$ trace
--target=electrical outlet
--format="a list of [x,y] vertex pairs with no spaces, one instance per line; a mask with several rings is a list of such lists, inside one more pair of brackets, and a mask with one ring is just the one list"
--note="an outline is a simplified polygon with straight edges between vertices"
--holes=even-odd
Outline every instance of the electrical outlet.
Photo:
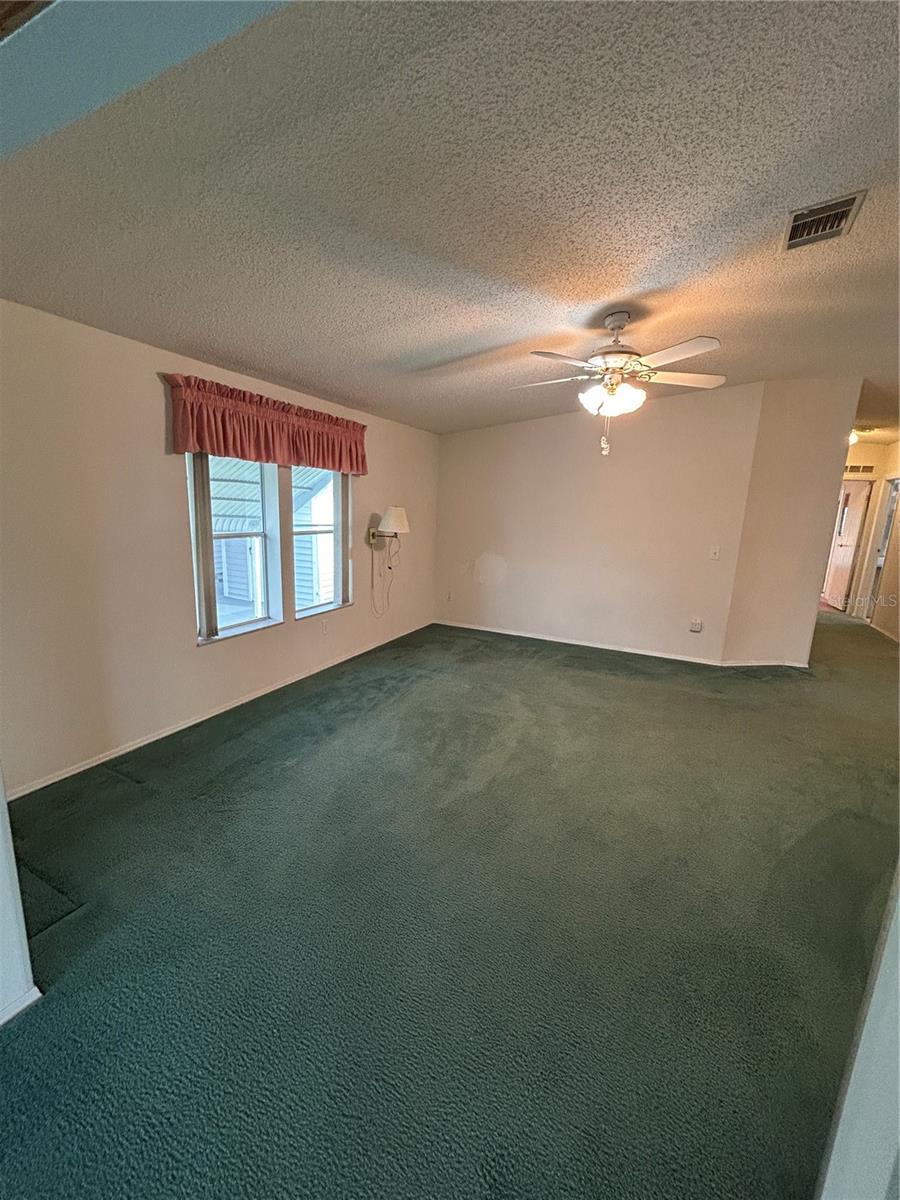
[[327,619],[323,619],[321,622],[322,635],[327,635],[328,631],[328,623]]
[[703,621],[698,618],[691,618],[689,626],[689,631],[693,633],[700,633],[703,629]]
[[452,591],[448,589],[446,596],[446,600],[448,604],[452,602]]
[[709,560],[719,560],[720,556],[720,549],[719,545],[711,545],[709,549]]

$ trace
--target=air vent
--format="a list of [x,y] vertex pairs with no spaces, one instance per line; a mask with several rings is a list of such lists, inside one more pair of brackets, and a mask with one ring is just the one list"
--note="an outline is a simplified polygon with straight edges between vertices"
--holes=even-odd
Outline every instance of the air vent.
[[845,467],[845,473],[874,473],[874,465],[853,465],[847,464]]
[[836,237],[849,232],[866,192],[861,192],[818,206],[794,213],[789,220],[785,249],[791,249]]

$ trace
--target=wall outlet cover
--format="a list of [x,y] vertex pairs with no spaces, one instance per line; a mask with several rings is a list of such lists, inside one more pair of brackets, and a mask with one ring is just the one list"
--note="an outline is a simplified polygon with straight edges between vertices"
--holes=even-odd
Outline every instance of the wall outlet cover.
[[703,621],[697,617],[690,620],[689,631],[693,633],[698,633],[703,631]]

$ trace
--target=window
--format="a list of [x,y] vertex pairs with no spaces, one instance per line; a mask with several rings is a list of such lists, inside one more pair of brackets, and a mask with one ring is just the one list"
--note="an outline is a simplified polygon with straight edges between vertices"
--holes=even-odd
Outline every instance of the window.
[[336,472],[300,466],[291,468],[292,496],[295,611],[297,617],[325,607],[336,607],[349,602],[349,575],[347,535],[349,477]]
[[274,465],[197,453],[187,455],[199,641],[204,642],[281,622],[283,615],[281,560],[293,551],[294,609],[298,618],[350,603],[349,536],[349,476],[316,468],[292,467],[290,476],[292,521],[281,537],[279,525],[279,488],[286,506],[288,477]]
[[190,487],[199,638],[207,640],[282,620],[277,466],[202,454],[190,455]]

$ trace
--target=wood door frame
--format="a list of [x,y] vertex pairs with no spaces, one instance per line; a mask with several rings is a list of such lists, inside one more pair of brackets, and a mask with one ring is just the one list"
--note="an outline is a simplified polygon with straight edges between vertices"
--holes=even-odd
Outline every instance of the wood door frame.
[[878,531],[879,519],[885,521],[892,493],[896,486],[898,494],[885,541],[885,557],[891,546],[900,511],[900,476],[894,475],[885,477],[884,484],[884,506],[881,511],[875,514],[876,525],[873,531],[871,551],[875,568],[872,573],[871,582],[871,610],[864,613],[864,619],[871,625],[877,610],[877,603],[882,581],[877,568],[877,552],[879,544]]
[[[900,482],[900,473],[892,472],[871,481],[873,484],[866,516],[868,528],[864,529],[865,543],[854,565],[848,609],[852,608],[855,615],[868,622],[869,618],[860,609],[859,601],[872,591],[874,583],[875,563],[877,548],[877,536],[879,525],[885,514],[891,485],[896,482]],[[845,477],[842,482],[851,481]]]

